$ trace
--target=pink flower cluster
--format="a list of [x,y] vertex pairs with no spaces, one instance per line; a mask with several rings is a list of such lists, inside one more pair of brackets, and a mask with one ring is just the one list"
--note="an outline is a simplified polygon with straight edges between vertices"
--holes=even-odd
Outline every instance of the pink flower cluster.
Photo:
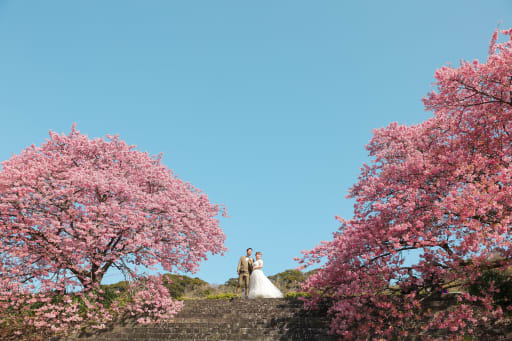
[[162,283],[162,276],[150,276],[133,283],[132,290],[136,291],[132,297],[132,301],[129,307],[130,314],[137,317],[137,322],[144,324],[148,324],[157,321],[165,321],[172,317],[181,310],[183,303],[182,301],[176,301],[171,298],[168,290]]
[[[374,130],[374,136],[367,147],[372,159],[371,165],[363,165],[358,181],[350,191],[350,197],[355,199],[354,216],[350,221],[337,217],[342,224],[331,241],[323,242],[313,250],[303,252],[300,262],[305,266],[322,263],[320,270],[309,278],[304,288],[314,295],[308,303],[312,307],[325,300],[331,302],[332,332],[349,339],[396,339],[413,335],[422,339],[439,338],[461,339],[499,322],[503,311],[493,302],[492,289],[481,295],[470,295],[468,288],[486,270],[504,271],[511,265],[512,247],[512,34],[511,30],[502,31],[510,40],[497,44],[498,32],[493,36],[487,62],[462,62],[459,67],[444,66],[435,73],[436,87],[424,100],[425,107],[434,113],[433,117],[420,124],[409,126],[393,123],[384,128]],[[458,297],[456,303],[439,308],[447,297]],[[441,296],[443,290],[462,293]],[[419,259],[411,265],[408,254]]]
[[[133,268],[137,266],[151,267],[159,263],[167,271],[196,271],[201,261],[207,259],[207,253],[216,254],[225,252],[225,236],[219,225],[218,214],[227,215],[222,206],[210,203],[208,196],[188,183],[181,180],[169,169],[161,163],[161,156],[154,157],[127,144],[116,136],[91,139],[77,131],[74,125],[69,135],[50,133],[50,138],[40,146],[33,145],[3,163],[0,172],[0,306],[0,320],[9,319],[11,312],[25,304],[27,296],[31,301],[43,297],[31,324],[58,330],[65,329],[71,323],[81,323],[76,311],[76,304],[67,303],[51,304],[47,301],[49,293],[60,295],[68,291],[90,293],[97,289],[107,271],[113,267],[133,275]],[[98,299],[90,298],[91,302],[87,308],[91,313],[83,318],[88,324],[98,320],[99,325],[110,318]],[[166,301],[152,314],[157,317],[179,308],[179,304]],[[161,290],[150,280],[152,292]]]

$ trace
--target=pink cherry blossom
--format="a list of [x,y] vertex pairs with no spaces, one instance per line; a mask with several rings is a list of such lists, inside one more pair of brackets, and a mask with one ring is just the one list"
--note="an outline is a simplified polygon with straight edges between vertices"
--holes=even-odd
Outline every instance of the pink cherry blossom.
[[[72,327],[79,327],[84,320],[99,327],[113,318],[113,311],[104,307],[99,285],[107,272],[113,268],[119,269],[133,280],[141,279],[144,286],[134,284],[134,306],[114,307],[118,314],[123,309],[133,311],[138,306],[144,306],[144,322],[152,322],[167,318],[180,309],[180,303],[171,299],[157,277],[145,280],[137,276],[136,266],[150,267],[159,264],[165,271],[196,271],[201,261],[207,259],[207,254],[221,254],[226,250],[224,246],[225,235],[219,226],[218,214],[226,214],[223,206],[212,204],[205,193],[178,178],[173,172],[161,163],[161,155],[154,157],[121,140],[117,135],[91,139],[76,130],[74,124],[71,133],[67,135],[50,132],[49,138],[40,146],[33,145],[3,162],[0,177],[0,323],[7,321],[18,328],[50,328],[55,331],[64,331]],[[88,310],[86,314],[79,315],[79,300],[57,300],[71,288]],[[31,309],[32,318],[9,314],[15,309]]]
[[[455,340],[480,332],[500,321],[504,311],[493,300],[494,289],[491,282],[489,292],[470,294],[468,288],[485,271],[490,269],[503,270],[511,265],[512,249],[512,87],[512,29],[501,33],[511,36],[507,42],[497,44],[498,32],[492,37],[489,56],[485,62],[461,62],[460,67],[444,66],[435,72],[435,89],[424,98],[425,109],[433,112],[433,117],[419,124],[408,126],[395,123],[373,131],[374,135],[367,148],[372,159],[371,164],[363,166],[357,183],[351,188],[349,196],[355,199],[354,216],[349,221],[336,217],[342,224],[331,240],[303,253],[302,266],[321,264],[320,270],[309,278],[304,288],[313,295],[308,304],[311,308],[324,301],[330,301],[331,331],[348,339],[398,339],[413,335],[423,339],[447,338]],[[437,310],[435,304],[455,295],[443,293],[460,290],[456,302]],[[418,260],[412,264],[404,262],[413,251]]]

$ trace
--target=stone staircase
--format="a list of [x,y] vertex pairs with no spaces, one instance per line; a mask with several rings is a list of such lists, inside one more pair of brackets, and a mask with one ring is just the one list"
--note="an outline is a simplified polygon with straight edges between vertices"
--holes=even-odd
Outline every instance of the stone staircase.
[[129,321],[122,324],[116,324],[112,329],[92,334],[86,334],[66,339],[80,341],[90,340],[107,341],[143,341],[178,340],[259,340],[263,341],[278,340],[334,340],[338,338],[327,335],[328,325],[326,317],[320,312],[311,312],[303,310],[303,304],[299,299],[265,299],[247,300],[243,299],[225,300],[186,300],[182,311],[173,319],[163,324],[148,326],[139,325]]

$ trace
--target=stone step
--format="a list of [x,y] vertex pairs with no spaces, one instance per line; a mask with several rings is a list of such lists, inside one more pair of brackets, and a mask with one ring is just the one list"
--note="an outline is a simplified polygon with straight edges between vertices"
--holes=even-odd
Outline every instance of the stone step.
[[183,317],[188,316],[198,316],[213,317],[221,315],[224,316],[244,316],[248,317],[265,316],[293,315],[297,315],[301,312],[299,311],[282,310],[278,311],[259,312],[241,311],[234,310],[232,311],[221,310],[215,311],[210,311],[206,310],[200,311],[192,311],[186,310],[188,311],[183,311],[178,315]]
[[[168,334],[164,336],[158,335],[149,335],[135,336],[131,334],[120,335],[105,337],[97,337],[92,340],[97,341],[160,341],[164,340],[169,341],[248,341],[277,341],[275,340],[284,341],[290,340],[301,341],[334,341],[339,340],[335,337],[322,335],[295,334],[277,335],[258,335],[238,334],[218,333],[220,334],[198,335],[191,335],[185,338],[181,335]],[[83,340],[81,339],[77,339],[76,341]],[[74,341],[76,339],[69,339]]]
[[197,340],[223,340],[227,341],[244,340],[336,340],[336,337],[328,335],[328,319],[320,312],[304,311],[302,301],[294,299],[265,299],[249,300],[236,299],[232,300],[185,300],[183,310],[172,319],[157,325],[142,326],[132,321],[112,326],[111,330],[68,338],[63,340],[70,340],[83,341],[87,340],[110,341],[128,341]]
[[232,328],[219,325],[210,325],[206,326],[179,327],[169,328],[153,328],[149,327],[145,328],[120,328],[115,331],[119,333],[130,333],[134,335],[141,334],[157,334],[161,335],[168,334],[180,334],[195,333],[195,334],[213,331],[231,331],[236,330],[240,333],[244,334],[248,333],[258,335],[269,334],[280,334],[284,332],[295,331],[300,331],[304,333],[310,333],[327,332],[326,327],[314,327],[302,328],[299,330],[292,328],[282,327],[284,328],[274,328],[259,326],[261,327],[240,327]]
[[[311,329],[298,331],[292,330],[258,329],[242,328],[236,331],[218,329],[200,330],[173,331],[165,332],[160,331],[156,332],[149,329],[142,332],[136,332],[129,330],[122,332],[116,332],[115,334],[103,335],[100,334],[88,340],[104,341],[137,340],[214,340],[306,340],[336,340],[336,337],[328,336],[325,329]],[[77,341],[84,340],[83,338],[71,338],[70,341]]]
[[292,319],[287,317],[281,318],[274,318],[262,317],[258,319],[247,319],[239,318],[227,320],[222,317],[211,318],[197,317],[181,317],[172,319],[160,325],[167,327],[178,324],[183,325],[213,324],[226,323],[229,321],[229,324],[248,324],[252,323],[263,324],[289,323],[298,324],[305,324],[307,325],[317,323],[325,323],[327,320],[323,317],[296,317]]

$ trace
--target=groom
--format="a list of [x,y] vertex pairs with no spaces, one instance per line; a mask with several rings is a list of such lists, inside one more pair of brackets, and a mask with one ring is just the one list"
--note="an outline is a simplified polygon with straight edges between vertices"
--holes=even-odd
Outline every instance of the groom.
[[252,248],[247,248],[245,256],[241,256],[238,265],[237,270],[239,277],[237,292],[237,296],[238,296],[240,289],[244,287],[245,297],[246,298],[248,297],[249,285],[249,279],[252,272],[253,266],[253,259],[250,257],[252,253]]

